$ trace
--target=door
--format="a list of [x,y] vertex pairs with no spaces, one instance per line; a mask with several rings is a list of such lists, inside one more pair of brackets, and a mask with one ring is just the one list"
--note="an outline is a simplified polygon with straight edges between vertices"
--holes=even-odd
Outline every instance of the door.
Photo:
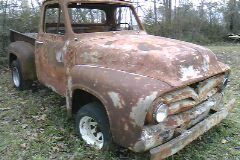
[[42,30],[39,34],[36,43],[36,56],[35,60],[36,60],[37,75],[40,82],[54,91],[64,96],[66,91],[66,76],[64,63],[64,59],[66,52],[67,45],[65,42],[65,28],[62,11],[60,6],[57,2],[56,4],[50,4],[45,6],[45,10],[43,14]]

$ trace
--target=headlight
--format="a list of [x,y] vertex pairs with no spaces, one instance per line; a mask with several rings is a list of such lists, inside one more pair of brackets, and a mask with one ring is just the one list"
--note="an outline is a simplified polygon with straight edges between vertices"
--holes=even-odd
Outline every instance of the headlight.
[[168,106],[165,104],[161,103],[156,109],[153,116],[154,116],[155,120],[159,123],[164,121],[168,116]]

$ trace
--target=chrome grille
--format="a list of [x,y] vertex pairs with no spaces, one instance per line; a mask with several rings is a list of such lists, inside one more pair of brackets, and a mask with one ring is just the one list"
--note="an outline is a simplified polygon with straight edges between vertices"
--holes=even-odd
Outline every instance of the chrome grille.
[[192,109],[195,106],[206,100],[211,97],[219,91],[222,86],[222,84],[224,80],[224,74],[222,74],[210,78],[187,87],[168,93],[163,96],[162,97],[162,102],[169,105],[169,115],[172,115]]

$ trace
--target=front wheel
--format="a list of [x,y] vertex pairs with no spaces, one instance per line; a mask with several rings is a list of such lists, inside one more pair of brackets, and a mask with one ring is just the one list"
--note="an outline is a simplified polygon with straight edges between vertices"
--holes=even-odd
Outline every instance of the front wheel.
[[95,103],[91,103],[82,107],[78,112],[76,118],[76,127],[78,134],[83,141],[87,144],[91,146],[96,149],[105,151],[110,149],[111,142],[112,144],[108,119],[106,114],[102,109],[102,108],[99,104]]

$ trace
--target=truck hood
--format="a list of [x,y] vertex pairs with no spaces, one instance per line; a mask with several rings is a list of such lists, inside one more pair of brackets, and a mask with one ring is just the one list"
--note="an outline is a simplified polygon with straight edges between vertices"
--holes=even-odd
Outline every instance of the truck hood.
[[128,32],[111,32],[109,33],[105,33],[85,34],[81,36],[74,46],[77,46],[76,61],[76,65],[91,65],[129,72],[157,79],[167,83],[172,86],[180,86],[192,83],[225,71],[229,69],[229,67],[218,61],[215,55],[210,50],[200,46],[189,43],[171,39],[148,35],[144,33]]

